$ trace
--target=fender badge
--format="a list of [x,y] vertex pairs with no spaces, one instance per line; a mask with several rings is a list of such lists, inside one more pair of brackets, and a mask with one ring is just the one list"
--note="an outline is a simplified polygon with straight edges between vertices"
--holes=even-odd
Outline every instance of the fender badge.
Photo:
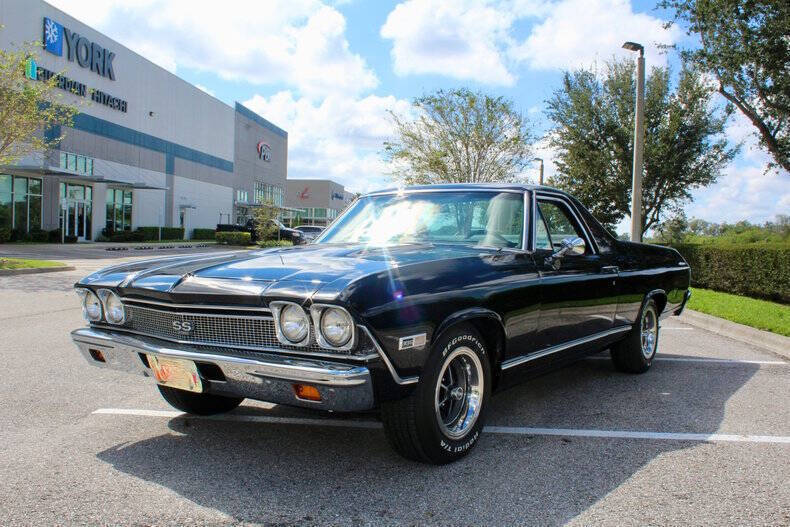
[[398,349],[403,350],[413,348],[420,348],[425,346],[426,342],[426,333],[415,335],[399,338],[399,345]]

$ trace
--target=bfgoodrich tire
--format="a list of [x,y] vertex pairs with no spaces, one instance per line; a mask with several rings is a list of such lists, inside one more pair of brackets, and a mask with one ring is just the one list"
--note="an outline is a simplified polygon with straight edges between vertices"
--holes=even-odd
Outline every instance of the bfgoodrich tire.
[[234,409],[242,403],[243,398],[239,398],[225,397],[212,394],[190,392],[160,385],[157,385],[161,395],[170,405],[179,410],[189,414],[206,416],[224,413]]
[[657,349],[659,334],[659,316],[655,300],[649,299],[644,304],[634,327],[624,339],[612,346],[611,351],[611,358],[617,370],[629,373],[644,373],[651,367]]
[[435,344],[418,383],[411,395],[404,399],[382,404],[382,418],[387,438],[396,452],[409,459],[436,464],[445,464],[456,460],[468,454],[478,441],[484,425],[485,416],[491,393],[491,377],[489,357],[481,336],[470,326],[462,325],[449,329]]

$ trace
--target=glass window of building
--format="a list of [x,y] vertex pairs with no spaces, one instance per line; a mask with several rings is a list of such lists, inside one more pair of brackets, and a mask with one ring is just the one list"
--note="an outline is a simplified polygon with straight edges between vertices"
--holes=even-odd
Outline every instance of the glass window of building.
[[42,220],[42,192],[40,179],[14,176],[0,173],[0,228],[5,228],[27,233],[33,230],[41,230]]
[[255,181],[255,203],[262,203],[267,200],[277,206],[282,206],[284,193],[282,188],[259,181]]
[[85,175],[93,175],[93,168],[94,162],[93,158],[68,152],[60,152],[60,167],[61,169],[73,171]]
[[132,217],[133,195],[131,190],[115,189],[108,189],[106,200],[106,226],[107,234],[132,229]]

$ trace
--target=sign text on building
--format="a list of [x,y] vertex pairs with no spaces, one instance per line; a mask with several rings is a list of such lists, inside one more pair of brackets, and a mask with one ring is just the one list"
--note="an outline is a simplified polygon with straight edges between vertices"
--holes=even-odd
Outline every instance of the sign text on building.
[[114,53],[93,42],[47,17],[43,18],[43,37],[45,50],[57,56],[63,56],[63,49],[65,41],[67,59],[72,62],[76,61],[80,67],[89,69],[104,77],[115,80],[113,65]]

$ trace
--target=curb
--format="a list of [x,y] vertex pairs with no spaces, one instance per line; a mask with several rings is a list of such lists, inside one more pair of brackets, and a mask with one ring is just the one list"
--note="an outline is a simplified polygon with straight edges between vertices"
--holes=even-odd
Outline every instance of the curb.
[[24,275],[29,274],[35,274],[77,270],[74,266],[67,265],[65,266],[34,268],[7,269],[0,270],[0,276]]
[[762,348],[786,360],[790,360],[790,337],[785,336],[754,328],[710,315],[688,309],[685,309],[679,320],[694,326],[749,344]]

